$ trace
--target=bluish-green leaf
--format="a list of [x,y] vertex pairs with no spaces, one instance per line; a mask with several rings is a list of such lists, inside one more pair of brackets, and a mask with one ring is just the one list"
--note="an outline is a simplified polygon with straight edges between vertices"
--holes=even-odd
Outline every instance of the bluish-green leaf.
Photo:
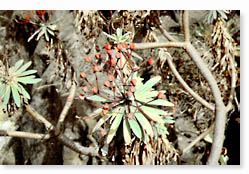
[[128,119],[129,124],[132,131],[140,140],[142,136],[142,132],[140,127],[136,119],[134,118],[132,119]]
[[136,89],[135,95],[138,95],[143,93],[148,90],[152,89],[153,86],[158,83],[161,79],[161,77],[159,76],[155,76],[157,77],[154,77],[149,80],[143,85],[140,87]]
[[6,104],[8,103],[10,96],[10,86],[7,86],[6,89],[6,91],[4,95],[4,100],[3,104],[7,105]]
[[17,81],[25,84],[32,84],[40,82],[42,80],[39,78],[35,78],[35,76],[33,75],[29,76],[21,77],[16,78]]
[[107,102],[108,100],[104,98],[97,95],[95,95],[87,97],[88,100],[96,101],[101,102]]
[[96,124],[93,129],[92,132],[94,132],[100,128],[111,116],[111,113],[109,113],[105,116],[102,116]]
[[34,74],[38,71],[36,70],[27,70],[29,71],[25,71],[18,76],[20,77],[29,75]]
[[160,99],[156,99],[158,100],[155,100],[151,102],[150,102],[147,104],[154,105],[166,106],[173,107],[174,105],[174,104],[168,101]]
[[32,63],[31,61],[28,62],[22,66],[20,67],[21,68],[14,72],[16,73],[13,74],[17,75],[21,74],[23,72],[28,68],[29,68]]
[[148,118],[158,123],[162,123],[163,125],[164,121],[160,115],[165,115],[168,113],[162,110],[150,107],[145,106],[141,106],[140,109],[141,111],[140,112]]
[[34,36],[40,32],[41,30],[41,28],[39,28],[36,32],[35,30],[35,34],[34,32],[28,39],[28,41],[29,43],[31,39],[32,40]]
[[20,86],[21,92],[19,93],[23,94],[24,97],[28,99],[30,99],[30,96],[28,92],[24,89],[22,85],[18,84],[19,88]]
[[13,73],[14,72],[22,65],[24,60],[23,59],[19,60],[18,62],[16,62],[14,66],[9,69],[9,73]]
[[112,140],[114,136],[115,135],[118,128],[121,122],[123,115],[124,114],[118,114],[115,119],[111,125],[109,132],[107,136],[107,144],[109,144]]
[[0,89],[0,99],[1,101],[6,92],[6,84],[1,84]]
[[13,96],[15,104],[18,106],[16,107],[20,107],[20,96],[17,89],[14,85],[11,85],[12,96]]
[[131,143],[131,132],[130,127],[128,121],[126,117],[124,117],[123,120],[123,133],[125,144],[126,145],[132,144]]
[[150,123],[147,119],[142,113],[138,112],[134,114],[136,115],[135,116],[136,118],[139,122],[142,127],[146,132],[149,136],[153,137],[153,130]]

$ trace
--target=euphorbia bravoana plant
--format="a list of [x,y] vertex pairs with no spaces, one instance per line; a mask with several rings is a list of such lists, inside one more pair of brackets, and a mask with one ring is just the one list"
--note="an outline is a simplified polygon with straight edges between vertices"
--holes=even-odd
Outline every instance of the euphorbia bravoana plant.
[[[85,62],[91,64],[93,67],[93,72],[96,78],[96,83],[94,84],[89,81],[85,72],[79,73],[91,89],[92,93],[88,93],[85,86],[82,88],[83,92],[80,96],[81,99],[96,102],[102,103],[102,106],[94,112],[93,116],[101,115],[101,117],[95,126],[93,130],[94,131],[98,130],[101,126],[107,127],[105,123],[109,122],[110,124],[109,130],[107,133],[107,143],[110,143],[116,134],[118,128],[122,126],[123,138],[126,144],[130,144],[134,136],[140,139],[146,143],[155,136],[157,132],[166,137],[167,133],[166,125],[174,123],[173,118],[164,110],[160,109],[162,106],[171,107],[175,105],[167,101],[166,102],[164,91],[157,91],[152,87],[161,81],[161,76],[156,76],[144,83],[142,78],[138,76],[138,71],[142,69],[141,67],[133,63],[131,54],[134,48],[133,44],[128,45],[125,43],[112,46],[106,43],[105,47],[107,54],[105,55],[95,54],[95,60],[89,57],[85,58]],[[107,80],[102,83],[104,84],[99,84],[99,75],[103,76],[105,73]],[[148,61],[145,59],[144,63]]]

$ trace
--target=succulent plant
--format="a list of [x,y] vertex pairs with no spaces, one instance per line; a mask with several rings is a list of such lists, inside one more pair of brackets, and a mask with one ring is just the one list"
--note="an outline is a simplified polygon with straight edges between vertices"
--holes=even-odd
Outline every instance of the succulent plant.
[[[139,67],[131,64],[131,54],[132,50],[125,46],[127,50],[123,52],[119,49],[111,50],[113,54],[108,54],[107,60],[102,60],[103,65],[107,65],[106,69],[103,67],[96,71],[96,66],[100,66],[91,61],[85,61],[93,65],[93,71],[96,76],[96,81],[98,78],[97,73],[106,73],[109,79],[102,85],[103,89],[99,90],[98,80],[95,86],[88,81],[85,73],[83,71],[81,76],[89,85],[92,89],[92,94],[82,94],[79,98],[102,103],[102,106],[93,113],[93,115],[101,115],[101,117],[95,126],[93,130],[94,131],[98,130],[101,126],[107,122],[110,123],[109,131],[107,135],[107,143],[110,143],[120,127],[122,127],[125,144],[130,144],[134,136],[146,142],[155,136],[158,132],[164,136],[167,134],[167,129],[164,124],[173,124],[175,122],[171,116],[167,116],[168,112],[160,108],[163,107],[172,107],[175,105],[167,101],[165,95],[164,96],[165,91],[156,91],[153,87],[162,80],[160,76],[151,77],[151,79],[144,83],[142,78],[138,75]],[[117,52],[121,54],[118,58],[114,56]],[[85,86],[83,91],[87,91]],[[110,51],[109,47],[106,52]],[[134,45],[130,47],[134,49]],[[100,60],[96,60],[97,63]]]
[[8,72],[2,72],[0,75],[0,100],[3,101],[4,109],[6,109],[6,105],[7,105],[12,94],[13,99],[14,99],[15,106],[20,107],[22,102],[22,99],[26,100],[31,98],[29,94],[24,88],[21,84],[32,84],[37,83],[42,80],[39,78],[35,78],[34,74],[38,71],[34,70],[27,70],[30,66],[31,65],[31,61],[28,62],[23,65],[23,60],[19,60],[13,67],[9,68]]

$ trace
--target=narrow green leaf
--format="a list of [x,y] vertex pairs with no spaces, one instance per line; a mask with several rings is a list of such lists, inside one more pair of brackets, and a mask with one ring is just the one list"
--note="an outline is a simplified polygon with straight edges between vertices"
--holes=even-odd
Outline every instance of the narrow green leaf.
[[141,107],[140,108],[141,111],[140,112],[148,118],[158,123],[162,123],[163,125],[164,121],[160,115],[165,115],[168,113],[164,111],[159,109],[152,108],[152,107],[143,106]]
[[123,120],[123,133],[125,144],[126,145],[130,145],[131,143],[131,132],[130,127],[128,121],[126,117],[124,117]]
[[14,72],[22,65],[24,60],[23,59],[19,60],[18,62],[16,62],[14,66],[9,69],[9,73],[13,73]]
[[35,33],[31,35],[28,39],[28,41],[29,43],[31,39],[32,40],[34,36],[40,32],[41,30],[41,28],[40,28],[36,31],[35,32]]
[[30,96],[28,92],[24,89],[22,85],[18,84],[19,88],[20,86],[21,92],[19,93],[23,94],[24,97],[28,99],[30,99]]
[[224,10],[217,10],[219,14],[220,14],[223,19],[227,19],[227,15],[222,11]]
[[33,78],[36,76],[30,75],[32,76],[28,76],[16,78],[17,81],[22,83],[25,84],[32,84],[40,82],[42,80],[39,78]]
[[47,32],[51,34],[53,37],[55,35],[53,31],[54,30],[51,30],[48,26]]
[[116,38],[115,37],[104,32],[103,33],[103,34],[110,38],[114,40],[116,40]]
[[11,85],[12,96],[13,96],[15,104],[18,106],[16,107],[20,107],[20,96],[17,89],[14,85]]
[[153,137],[153,130],[150,123],[145,117],[142,113],[138,112],[134,114],[136,115],[135,116],[136,118],[139,122],[142,127],[146,132],[149,136]]
[[47,27],[53,31],[55,30],[57,26],[54,24],[50,25]]
[[38,71],[36,70],[27,70],[29,71],[25,71],[18,76],[20,77],[29,75],[34,74]]
[[112,140],[114,136],[115,135],[118,128],[121,122],[123,115],[124,114],[118,114],[112,124],[110,128],[109,132],[107,136],[107,144],[109,144]]
[[108,113],[106,116],[102,116],[96,124],[93,129],[92,132],[95,132],[97,130],[110,118],[111,114],[112,113]]
[[41,30],[38,35],[36,39],[37,40],[39,40],[42,35],[46,32],[46,26],[42,26],[44,27],[41,27]]
[[117,32],[117,38],[121,38],[122,36],[122,29],[118,28],[117,29],[116,34]]
[[0,89],[0,99],[1,101],[6,92],[6,84],[1,84]]
[[130,127],[131,128],[133,133],[134,133],[140,140],[142,136],[142,132],[140,127],[135,118],[131,119],[128,119],[128,120]]
[[16,71],[15,70],[15,75],[18,75],[25,71],[32,63],[30,60],[29,62],[28,62],[21,67],[21,68]]
[[45,38],[47,42],[49,41],[49,37],[46,29],[45,34]]
[[138,88],[137,89],[135,93],[135,95],[138,95],[145,92],[146,91],[150,89],[161,80],[161,77],[160,76],[156,76],[152,78],[145,83],[145,84]]
[[170,124],[176,123],[175,122],[175,121],[171,119],[165,119],[165,123]]
[[147,104],[154,105],[166,106],[173,107],[174,105],[174,104],[168,101],[160,99],[156,99],[158,100],[155,100],[151,102],[150,102]]
[[107,102],[108,100],[104,98],[97,95],[95,95],[87,97],[88,100],[96,101],[101,102]]
[[4,100],[3,104],[7,105],[6,104],[8,103],[10,96],[10,86],[7,86],[6,89],[6,91],[4,95]]

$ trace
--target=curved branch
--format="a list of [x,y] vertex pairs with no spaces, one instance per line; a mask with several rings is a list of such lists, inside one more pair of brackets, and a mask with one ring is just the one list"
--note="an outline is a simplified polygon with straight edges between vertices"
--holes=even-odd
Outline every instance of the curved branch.
[[49,139],[52,137],[48,134],[43,134],[33,133],[18,131],[0,130],[0,136],[8,136],[12,137],[25,138],[35,139],[40,140],[44,140]]
[[181,76],[176,69],[173,63],[172,59],[170,55],[166,56],[166,59],[168,63],[171,70],[178,80],[183,86],[187,91],[188,92],[200,103],[209,109],[213,111],[215,110],[215,107],[209,103],[201,97],[190,88],[187,83],[183,80]]

